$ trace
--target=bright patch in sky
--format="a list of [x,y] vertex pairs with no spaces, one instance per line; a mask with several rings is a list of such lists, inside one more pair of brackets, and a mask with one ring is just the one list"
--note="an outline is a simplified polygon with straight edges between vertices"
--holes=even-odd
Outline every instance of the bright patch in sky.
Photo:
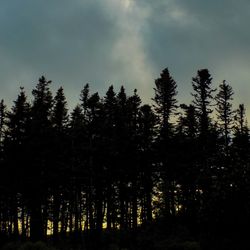
[[130,8],[132,4],[132,0],[122,0],[123,6],[124,4],[125,9],[129,9]]

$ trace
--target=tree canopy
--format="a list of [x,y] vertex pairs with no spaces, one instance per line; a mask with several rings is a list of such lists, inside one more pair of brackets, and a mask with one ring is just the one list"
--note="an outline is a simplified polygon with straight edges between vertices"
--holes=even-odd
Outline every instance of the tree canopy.
[[[185,104],[178,100],[177,84],[166,67],[155,81],[154,94],[151,105],[143,103],[137,90],[129,97],[123,85],[116,93],[113,84],[108,88],[104,96],[92,92],[89,84],[85,85],[79,95],[79,101],[70,113],[64,91],[62,86],[53,94],[50,87],[53,83],[42,76],[32,91],[32,100],[28,102],[28,96],[22,87],[11,108],[6,107],[4,101],[0,101],[0,238],[3,243],[12,240],[52,241],[56,244],[66,237],[82,245],[83,249],[109,249],[101,245],[106,240],[112,242],[107,233],[119,232],[119,247],[133,249],[161,249],[156,242],[164,242],[164,236],[169,240],[174,233],[178,235],[185,228],[188,236],[180,236],[199,244],[200,249],[241,249],[237,242],[245,243],[247,236],[244,226],[250,222],[250,209],[249,133],[244,104],[234,105],[233,100],[233,89],[226,80],[220,83],[217,90],[208,69],[198,70],[191,82],[193,89],[191,103]],[[151,230],[159,232],[159,236],[150,235]],[[145,241],[150,245],[145,248]]]

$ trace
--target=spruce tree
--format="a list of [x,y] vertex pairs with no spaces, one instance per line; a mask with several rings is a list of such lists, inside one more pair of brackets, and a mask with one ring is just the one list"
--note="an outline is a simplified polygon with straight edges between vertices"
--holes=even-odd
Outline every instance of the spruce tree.
[[167,68],[162,71],[160,78],[155,80],[155,87],[154,89],[155,93],[155,97],[153,98],[154,104],[154,108],[159,121],[159,145],[158,162],[163,182],[163,199],[165,214],[167,216],[174,213],[173,196],[173,168],[172,159],[170,144],[170,140],[173,135],[173,130],[171,120],[171,116],[176,112],[177,106],[177,101],[176,97],[177,93],[177,85],[175,81],[170,74],[168,68]]
[[201,138],[204,145],[207,143],[208,136],[210,123],[210,114],[212,113],[212,109],[213,93],[217,89],[212,89],[212,78],[208,70],[206,69],[202,69],[197,71],[197,76],[192,78],[192,84],[194,92],[192,95],[194,98],[193,103],[195,108],[196,108],[199,120],[199,133]]
[[234,151],[238,156],[240,161],[248,162],[249,139],[249,130],[247,125],[246,110],[245,105],[243,104],[239,104],[239,105],[235,112],[234,123],[234,134],[233,143]]
[[53,125],[56,129],[60,131],[64,129],[65,129],[66,126],[68,121],[68,116],[67,112],[68,112],[66,99],[64,93],[63,89],[61,86],[57,91],[57,92],[54,98],[54,105],[52,113],[52,121]]
[[216,108],[217,112],[218,124],[220,127],[220,129],[224,138],[224,151],[227,156],[229,152],[230,134],[230,133],[233,127],[233,115],[234,113],[232,109],[232,103],[231,103],[233,99],[232,97],[233,95],[233,91],[231,86],[224,80],[220,85],[219,87],[219,91],[215,98],[217,103],[217,107]]
[[155,93],[155,97],[153,98],[155,110],[158,117],[159,117],[160,123],[160,131],[162,139],[164,140],[168,139],[171,134],[171,124],[170,119],[171,117],[175,112],[177,108],[177,101],[176,97],[177,93],[177,85],[175,81],[170,74],[168,68],[167,68],[162,71],[160,78],[156,79],[155,82],[155,87],[154,89]]
[[115,225],[117,204],[116,190],[115,186],[117,185],[117,167],[115,162],[117,161],[117,151],[115,143],[116,143],[117,123],[117,97],[112,84],[108,89],[104,98],[103,104],[104,106],[104,111],[105,117],[103,127],[103,134],[105,142],[105,146],[103,149],[104,153],[106,156],[104,160],[104,164],[106,169],[105,173],[105,177],[106,183],[105,182],[106,192],[106,202],[107,212],[106,210],[107,229],[110,230]]
[[156,180],[157,181],[155,173],[156,171],[153,166],[154,162],[154,141],[156,134],[155,128],[156,124],[156,118],[151,107],[146,104],[140,107],[139,119],[138,124],[139,122],[139,149],[140,147],[139,155],[140,163],[139,161],[140,180],[139,178],[140,183],[139,184],[143,193],[140,194],[141,198],[141,222],[144,223],[151,222],[153,218],[153,208],[152,204],[153,194],[153,188]]
[[138,193],[137,193],[139,182],[138,178],[139,174],[139,136],[139,120],[141,100],[138,94],[136,88],[133,95],[128,98],[127,103],[128,126],[128,130],[129,136],[128,140],[129,142],[129,146],[127,152],[127,156],[131,159],[127,162],[128,180],[131,184],[130,191],[129,190],[130,196],[131,209],[132,213],[131,215],[132,223],[128,227],[135,229],[137,228],[138,202]]
[[8,129],[6,134],[5,145],[6,158],[8,167],[8,175],[13,180],[9,182],[13,184],[11,184],[8,189],[12,191],[12,207],[13,215],[14,233],[14,237],[17,238],[19,234],[18,217],[18,211],[21,211],[22,229],[22,236],[25,237],[26,233],[26,229],[24,225],[24,216],[27,215],[27,211],[25,210],[24,203],[25,197],[20,195],[27,189],[26,184],[26,176],[24,175],[24,171],[27,161],[28,156],[26,151],[27,147],[27,136],[28,136],[31,117],[30,116],[30,106],[23,88],[21,86],[20,92],[11,110],[7,115],[8,119],[7,123]]
[[[47,81],[43,75],[36,86],[32,91],[34,99],[31,108],[31,113],[32,117],[31,124],[31,128],[29,140],[30,154],[29,164],[28,182],[30,185],[30,189],[28,190],[30,213],[30,236],[33,241],[42,240],[46,235],[48,218],[47,213],[48,209],[47,198],[47,189],[45,180],[46,180],[51,164],[51,159],[53,156],[53,151],[51,148],[52,144],[52,134],[51,113],[53,105],[53,98],[49,86],[52,81]],[[42,205],[44,208],[42,211]]]
[[81,90],[80,97],[80,103],[81,107],[83,110],[84,120],[85,118],[85,122],[86,124],[88,120],[87,115],[88,105],[88,101],[90,96],[90,92],[89,85],[88,83],[83,86],[85,87]]
[[54,154],[52,158],[52,166],[49,172],[49,176],[50,186],[52,193],[53,201],[52,205],[53,217],[53,236],[55,241],[58,240],[60,207],[62,207],[63,201],[62,203],[63,196],[62,198],[64,180],[63,179],[66,172],[67,166],[69,163],[68,157],[64,157],[69,154],[69,145],[67,135],[68,115],[67,104],[63,89],[61,86],[57,91],[57,92],[54,98],[54,104],[52,109],[51,120],[53,128],[53,140]]

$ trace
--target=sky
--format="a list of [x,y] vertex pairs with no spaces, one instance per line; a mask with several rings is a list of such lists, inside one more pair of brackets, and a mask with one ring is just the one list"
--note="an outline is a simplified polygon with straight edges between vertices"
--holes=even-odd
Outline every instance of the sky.
[[159,78],[161,71],[167,67],[178,86],[178,98],[181,102],[189,103],[192,99],[191,94],[192,90],[191,81],[199,69],[208,68],[213,78],[213,87],[217,87],[225,79],[234,89],[235,109],[239,103],[245,103],[250,118],[250,40],[249,24],[250,10],[250,0],[244,0],[97,0],[0,0],[0,98],[11,106],[19,91],[19,86],[23,86],[28,96],[37,83],[39,77],[43,75],[52,82],[51,88],[55,92],[58,87],[63,86],[69,104],[69,108],[75,106],[79,101],[79,93],[85,84],[89,82],[92,93],[98,91],[100,95],[104,95],[108,87],[113,84],[117,92],[122,84],[130,95],[136,87],[144,103],[150,103],[154,93],[153,88],[155,79]]

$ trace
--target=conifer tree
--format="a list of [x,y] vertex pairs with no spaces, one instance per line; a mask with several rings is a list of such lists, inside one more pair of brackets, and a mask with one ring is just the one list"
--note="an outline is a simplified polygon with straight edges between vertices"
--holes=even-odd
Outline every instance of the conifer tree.
[[139,121],[139,142],[140,152],[139,157],[140,161],[139,165],[140,169],[140,186],[144,193],[140,194],[142,198],[141,207],[141,219],[142,223],[147,222],[152,222],[153,205],[152,207],[153,192],[153,188],[156,180],[155,174],[156,168],[155,170],[153,166],[154,160],[154,141],[156,134],[155,132],[156,118],[150,105],[146,105],[140,106]]
[[[82,207],[82,194],[83,192],[87,198],[89,195],[89,178],[91,175],[88,164],[89,156],[89,145],[88,132],[86,129],[85,119],[82,108],[78,103],[71,113],[69,124],[69,132],[68,130],[69,138],[69,154],[70,162],[66,172],[68,176],[66,188],[69,199],[69,206],[68,208],[70,212],[69,221],[69,230],[72,236],[75,230],[75,237],[78,237],[82,229],[82,220],[81,216],[86,215],[86,220],[85,224],[92,230],[92,218],[92,212],[90,212],[88,208],[84,209]],[[85,205],[87,206],[89,200],[90,199],[86,198]],[[67,221],[64,223],[67,228]],[[90,203],[93,201],[91,199]]]
[[246,162],[248,161],[249,139],[249,130],[247,125],[246,112],[245,105],[243,104],[239,104],[238,108],[236,109],[236,113],[234,118],[235,122],[234,129],[234,137],[233,141],[234,153],[238,154],[239,160],[242,161]]
[[197,221],[199,208],[199,195],[196,190],[200,187],[197,184],[197,176],[199,176],[199,172],[200,170],[197,166],[197,160],[199,152],[198,135],[198,121],[196,111],[194,105],[181,104],[180,106],[184,112],[179,120],[179,125],[176,126],[179,130],[175,139],[177,142],[176,155],[175,159],[177,163],[176,171],[177,173],[177,181],[181,187],[181,195],[178,199],[179,205],[183,206],[182,207],[181,213],[183,218],[190,227],[195,227]]
[[182,116],[180,123],[180,127],[181,125],[183,129],[183,133],[189,138],[196,138],[197,134],[198,127],[197,116],[195,109],[195,107],[191,104],[189,105],[181,104],[181,107],[184,111],[184,116]]
[[115,225],[116,217],[117,202],[116,191],[115,187],[117,184],[117,167],[115,163],[117,160],[117,150],[115,144],[116,140],[117,126],[117,97],[112,84],[108,89],[104,98],[103,105],[105,117],[103,127],[103,134],[105,142],[105,146],[103,149],[105,156],[104,164],[106,169],[105,173],[105,177],[106,183],[105,182],[106,190],[106,204],[107,208],[106,212],[107,228],[109,231]]
[[155,96],[153,99],[156,113],[160,120],[160,132],[163,139],[164,140],[168,138],[170,136],[171,132],[171,124],[170,119],[172,114],[173,115],[177,108],[177,101],[176,97],[177,93],[177,85],[176,83],[170,74],[168,68],[167,68],[162,71],[160,78],[156,79],[155,82],[155,86],[154,90],[155,92]]
[[[47,221],[48,223],[47,212],[48,206],[46,197],[48,189],[45,185],[45,180],[51,165],[51,160],[53,153],[50,149],[53,144],[51,140],[52,138],[51,134],[52,130],[51,121],[51,112],[53,105],[53,98],[49,86],[52,81],[47,81],[43,75],[32,92],[34,98],[31,108],[31,113],[32,117],[31,124],[31,129],[29,141],[30,152],[28,180],[30,184],[29,196],[30,216],[30,236],[33,241],[42,240],[45,236],[47,229]],[[44,206],[43,213],[41,207]]]
[[51,110],[53,106],[53,99],[52,94],[49,88],[51,81],[47,81],[45,77],[43,75],[39,80],[38,84],[36,85],[35,89],[32,90],[32,94],[34,98],[32,108],[32,114],[33,118],[32,120],[32,124],[34,128],[38,128],[38,131],[42,132],[51,125],[50,120],[51,114]]
[[194,98],[193,103],[195,108],[196,108],[199,120],[199,130],[200,136],[202,140],[202,143],[206,144],[209,130],[210,120],[210,116],[209,116],[212,112],[211,106],[212,106],[213,95],[212,95],[215,90],[216,92],[216,89],[212,89],[211,87],[212,83],[212,78],[208,70],[206,69],[202,69],[197,71],[197,76],[192,78],[192,84],[194,92],[192,95]]
[[16,101],[14,101],[14,105],[8,115],[8,131],[11,136],[12,140],[20,142],[25,138],[23,137],[27,136],[28,128],[30,121],[30,105],[27,101],[27,97],[24,91],[24,87],[20,87],[20,92],[18,96]]
[[54,104],[52,110],[51,118],[53,129],[54,127],[53,134],[53,139],[54,155],[52,159],[52,167],[49,172],[50,184],[53,200],[52,206],[53,216],[53,236],[55,241],[59,240],[58,239],[59,220],[60,210],[61,205],[63,204],[61,200],[64,197],[61,197],[62,191],[65,191],[62,189],[63,181],[63,176],[66,172],[67,164],[69,164],[69,160],[64,156],[69,155],[69,145],[66,132],[67,132],[68,119],[67,108],[67,104],[63,89],[61,86],[57,91],[57,92],[54,98]]
[[127,160],[126,154],[128,147],[128,133],[127,102],[127,97],[125,89],[122,85],[117,95],[117,126],[116,143],[117,157],[117,161],[119,164],[118,175],[120,176],[119,181],[119,204],[120,222],[120,226],[122,230],[126,229],[128,225],[127,220],[127,198],[126,200],[127,194],[127,185],[126,187],[127,179],[127,170],[126,172]]
[[86,121],[87,121],[87,117],[88,101],[90,96],[88,95],[90,95],[89,92],[90,91],[89,88],[89,84],[87,84],[89,83],[85,84],[83,89],[81,91],[80,98],[81,106],[83,109],[83,114]]
[[157,116],[159,120],[159,145],[158,162],[163,182],[163,186],[162,188],[164,198],[163,199],[164,212],[166,216],[173,215],[174,213],[174,185],[173,187],[174,179],[173,162],[170,145],[170,140],[173,135],[173,130],[171,122],[171,116],[176,112],[177,106],[177,101],[176,97],[177,93],[177,85],[175,81],[170,74],[168,68],[167,68],[162,71],[160,78],[155,80],[155,87],[154,89],[155,93],[155,97],[153,98],[155,111]]
[[231,100],[232,102],[233,91],[231,86],[224,80],[220,85],[218,94],[216,96],[217,108],[216,108],[218,115],[217,114],[218,120],[218,124],[220,127],[222,134],[224,138],[224,151],[226,155],[228,155],[228,151],[230,140],[230,133],[233,127],[233,114],[232,105]]
[[82,129],[84,118],[82,111],[82,109],[80,105],[79,104],[77,105],[76,106],[71,113],[70,117],[69,126],[70,129],[76,129],[78,131],[82,130]]
[[128,127],[129,139],[129,146],[127,152],[127,156],[129,156],[130,161],[127,162],[128,166],[127,168],[128,172],[128,179],[131,183],[130,191],[131,206],[132,216],[131,214],[132,223],[128,226],[134,229],[137,228],[138,203],[137,202],[138,198],[137,189],[138,191],[139,182],[138,178],[139,174],[139,146],[138,148],[139,140],[139,120],[141,100],[135,88],[134,94],[127,99]]
[[211,118],[210,116],[213,110],[212,107],[212,103],[214,98],[212,93],[217,90],[212,88],[212,77],[207,69],[202,69],[197,71],[197,76],[192,78],[192,84],[194,92],[192,95],[194,97],[193,104],[195,108],[198,119],[198,132],[200,143],[200,159],[198,161],[201,166],[201,171],[204,175],[203,177],[207,180],[202,180],[203,184],[210,181],[211,173],[207,173],[211,170],[209,161],[211,160],[212,154],[216,152],[216,138],[215,140],[216,135],[215,131],[211,122]]
[[5,145],[5,149],[8,167],[8,176],[12,178],[8,183],[12,183],[9,188],[9,190],[12,190],[12,204],[14,231],[14,237],[17,238],[19,234],[18,217],[18,211],[21,211],[22,229],[22,236],[25,237],[26,233],[26,229],[24,225],[24,219],[25,213],[27,216],[27,211],[25,211],[24,202],[24,197],[19,197],[18,199],[18,194],[20,194],[27,190],[26,183],[25,184],[26,177],[23,172],[23,166],[26,166],[27,158],[26,147],[31,117],[30,116],[30,106],[23,88],[21,86],[20,92],[10,112],[7,113],[8,121],[7,120],[8,129],[6,134]]
[[66,99],[64,93],[63,89],[61,86],[57,91],[56,95],[54,98],[54,105],[52,113],[52,121],[53,125],[56,129],[60,131],[64,129],[67,124],[68,120],[68,116],[67,112],[68,112]]

